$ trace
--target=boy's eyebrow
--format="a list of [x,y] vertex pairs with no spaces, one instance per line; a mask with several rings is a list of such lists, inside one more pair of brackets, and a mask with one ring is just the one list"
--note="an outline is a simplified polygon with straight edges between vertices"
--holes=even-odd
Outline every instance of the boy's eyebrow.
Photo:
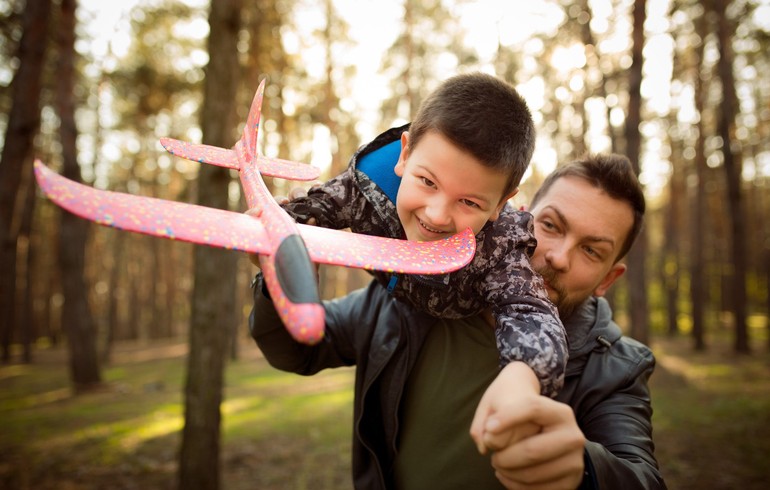
[[[594,235],[590,235],[585,237],[588,241],[593,242],[601,242],[608,243],[611,247],[613,251],[615,248],[615,241],[612,237],[606,236]],[[569,222],[565,216],[561,213],[559,209],[551,205],[546,205],[543,209],[549,209],[556,214],[561,222],[568,226]]]

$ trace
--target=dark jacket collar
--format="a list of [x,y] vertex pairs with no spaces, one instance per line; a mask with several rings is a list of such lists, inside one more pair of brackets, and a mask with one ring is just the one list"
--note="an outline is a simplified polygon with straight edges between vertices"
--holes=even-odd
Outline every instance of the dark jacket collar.
[[598,350],[605,350],[622,337],[622,330],[612,321],[612,312],[608,302],[604,298],[591,296],[569,317],[563,321],[567,333],[569,345],[569,358],[566,375],[581,372],[591,352]]

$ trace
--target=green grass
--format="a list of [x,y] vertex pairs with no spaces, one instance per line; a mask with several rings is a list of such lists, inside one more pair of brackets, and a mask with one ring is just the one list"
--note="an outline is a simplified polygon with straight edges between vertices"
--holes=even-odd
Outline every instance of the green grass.
[[[114,364],[103,369],[105,389],[73,397],[71,393],[65,352],[60,349],[37,350],[35,364],[0,366],[0,488],[17,490],[175,488],[176,464],[183,418],[182,391],[185,369],[185,344],[179,343],[117,346]],[[659,364],[652,378],[656,454],[670,489],[764,489],[770,479],[770,358],[759,343],[751,356],[734,357],[726,340],[705,353],[691,353],[689,339],[656,339],[653,347]],[[243,343],[240,360],[228,364],[223,411],[221,480],[223,489],[350,489],[350,453],[353,371],[349,369],[332,370],[306,379],[270,368],[252,343]]]
[[729,345],[722,344],[703,353],[692,353],[689,339],[661,340],[653,345],[659,363],[651,381],[654,411],[653,422],[657,457],[670,488],[683,489],[765,489],[770,479],[770,468],[766,462],[770,451],[770,355],[764,352],[746,356],[736,356],[729,351]]
[[[143,346],[122,346],[113,365],[103,369],[104,389],[74,397],[70,389],[63,351],[39,351],[35,364],[0,366],[0,488],[19,489],[67,488],[72,489],[173,487],[183,419],[184,344]],[[230,363],[226,372],[222,435],[222,489],[278,488],[317,488],[335,489],[349,487],[350,441],[353,372],[349,369],[333,370],[308,379],[271,369],[252,344],[243,344],[243,359]]]

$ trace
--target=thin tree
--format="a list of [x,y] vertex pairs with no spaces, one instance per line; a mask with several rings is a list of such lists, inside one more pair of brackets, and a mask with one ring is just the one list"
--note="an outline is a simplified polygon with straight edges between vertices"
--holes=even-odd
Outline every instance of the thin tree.
[[[632,64],[628,71],[629,97],[625,129],[626,155],[634,165],[637,176],[640,172],[641,137],[639,127],[641,120],[641,90],[643,55],[643,48],[645,40],[644,27],[646,16],[646,0],[635,0],[633,6],[633,29]],[[645,261],[647,253],[647,234],[644,228],[628,256],[628,283],[630,314],[630,336],[646,344],[649,336],[647,284],[646,278]]]
[[706,228],[706,184],[707,168],[705,152],[705,126],[703,120],[706,92],[706,83],[701,72],[705,47],[705,37],[707,29],[706,14],[701,10],[700,14],[695,19],[695,33],[699,39],[693,53],[692,76],[694,83],[694,99],[696,112],[702,117],[697,118],[696,127],[697,138],[695,142],[694,161],[696,184],[694,192],[691,218],[690,289],[690,298],[692,310],[692,338],[695,351],[701,351],[706,349],[705,335],[704,314],[707,298],[706,293],[704,239]]
[[731,240],[732,284],[730,288],[730,306],[733,311],[735,334],[734,350],[738,353],[746,353],[750,352],[747,325],[747,311],[746,276],[747,262],[746,245],[744,239],[746,235],[745,218],[741,185],[742,163],[742,155],[735,133],[738,108],[733,71],[733,56],[732,40],[734,29],[731,20],[726,16],[730,0],[714,0],[713,5],[717,21],[717,36],[719,47],[719,58],[717,68],[722,85],[723,98],[717,123],[718,132],[722,139],[722,151],[726,176],[729,212],[731,227],[729,235]]
[[[32,170],[32,160],[27,158],[28,169],[24,171],[26,181],[23,187],[24,202],[21,207],[22,209],[18,231],[19,245],[23,243],[23,247],[17,247],[17,263],[22,269],[18,275],[24,281],[18,288],[22,294],[17,309],[17,325],[19,330],[22,347],[22,356],[23,362],[28,363],[32,362],[32,346],[37,334],[37,327],[33,313],[33,290],[32,285],[34,280],[33,267],[35,256],[36,248],[32,246],[31,233],[36,201],[36,185]],[[22,249],[24,254],[19,253]]]
[[[64,302],[62,309],[62,325],[67,337],[71,375],[76,391],[83,391],[101,383],[96,342],[96,331],[88,300],[88,288],[84,276],[86,241],[90,223],[67,212],[61,212],[59,250]],[[61,0],[57,34],[57,58],[56,105],[60,120],[60,138],[63,164],[62,175],[77,182],[82,182],[76,147],[77,132],[73,94],[75,82],[75,52],[76,0]]]
[[12,330],[15,322],[16,258],[17,237],[13,225],[14,216],[18,214],[16,207],[17,193],[21,179],[24,161],[31,156],[34,137],[38,131],[40,123],[40,96],[48,26],[51,8],[51,0],[29,0],[22,16],[22,33],[18,50],[19,65],[12,82],[12,104],[9,114],[0,164],[0,272],[0,342],[2,346],[2,361],[7,362],[10,358],[10,347]]
[[[229,251],[200,247],[195,247],[195,272],[190,331],[190,344],[185,391],[185,423],[180,454],[178,484],[180,489],[198,489],[215,490],[219,488],[221,404],[224,372],[232,323],[234,319],[234,307],[237,255]],[[209,61],[206,72],[202,118],[203,143],[228,148],[233,142],[232,122],[234,118],[237,82],[239,70],[237,45],[240,26],[241,0],[211,2],[209,18],[210,31],[208,41]],[[203,165],[200,170],[198,203],[206,206],[227,209],[230,175],[227,169]]]

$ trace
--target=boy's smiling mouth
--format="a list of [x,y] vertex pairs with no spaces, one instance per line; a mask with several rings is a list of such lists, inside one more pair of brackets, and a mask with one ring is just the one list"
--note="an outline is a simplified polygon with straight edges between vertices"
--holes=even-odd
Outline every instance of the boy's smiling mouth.
[[444,234],[449,232],[438,229],[434,228],[429,225],[424,221],[418,218],[417,219],[417,220],[421,227],[425,229],[427,231],[434,234]]

